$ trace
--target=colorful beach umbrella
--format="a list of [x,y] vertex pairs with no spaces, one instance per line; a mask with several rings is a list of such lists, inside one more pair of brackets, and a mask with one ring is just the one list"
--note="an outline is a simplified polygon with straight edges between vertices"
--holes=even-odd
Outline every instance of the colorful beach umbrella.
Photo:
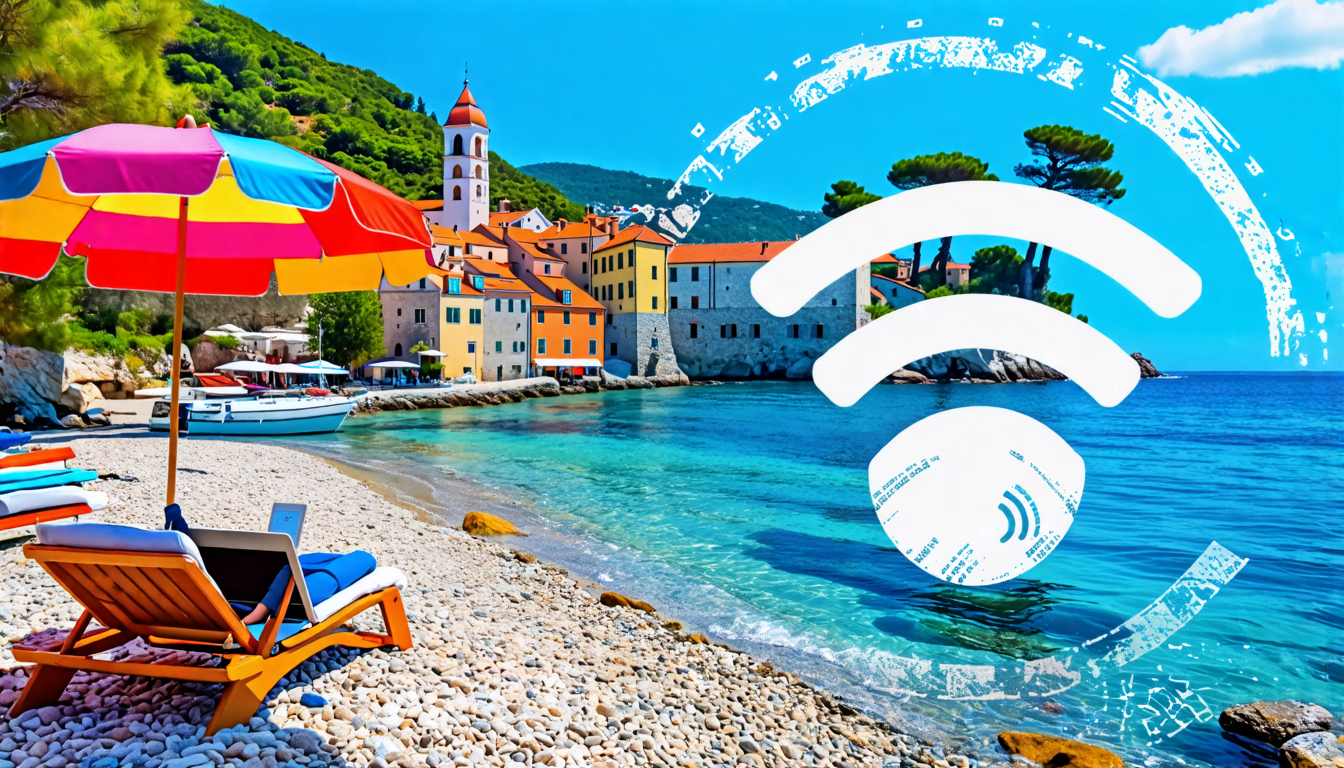
[[[353,173],[274,142],[230,135],[209,129],[108,124],[0,154],[0,272],[37,279],[47,276],[62,252],[86,258],[86,281],[95,288],[175,292],[174,352],[180,351],[184,294],[260,296],[268,290],[273,272],[281,294],[377,289],[384,278],[400,286],[436,272],[431,255],[432,238],[421,213],[400,197]],[[180,368],[174,355],[170,425],[168,504],[174,503]]]

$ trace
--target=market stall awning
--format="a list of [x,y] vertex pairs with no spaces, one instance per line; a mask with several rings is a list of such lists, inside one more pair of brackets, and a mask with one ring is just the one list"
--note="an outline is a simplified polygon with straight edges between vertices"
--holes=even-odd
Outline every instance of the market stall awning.
[[591,358],[534,358],[533,364],[542,367],[600,367],[603,365],[602,361]]
[[421,368],[418,364],[401,361],[383,361],[381,362],[368,363],[364,367],[368,368],[383,369],[417,369]]
[[263,362],[247,360],[238,360],[222,365],[216,367],[216,370],[252,372],[276,372],[277,366]]
[[428,350],[423,350],[416,353],[422,357],[442,357],[446,354],[438,350],[430,349]]
[[337,375],[348,375],[348,371],[341,367],[332,363],[322,360],[315,360],[299,364],[303,368],[308,372],[313,373],[319,373]]

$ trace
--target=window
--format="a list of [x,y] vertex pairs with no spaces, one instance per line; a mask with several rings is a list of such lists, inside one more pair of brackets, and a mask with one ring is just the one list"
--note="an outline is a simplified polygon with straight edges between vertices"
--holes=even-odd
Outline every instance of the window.
[[758,339],[761,337],[760,330],[760,324],[753,324],[753,328],[752,337]]
[[468,341],[467,344],[467,354],[476,354],[476,341]]
[[422,277],[419,281],[419,290],[426,290],[427,279]]
[[461,278],[448,278],[448,294],[461,294]]
[[426,317],[426,310],[422,308],[418,308],[414,310],[414,322],[418,324],[424,324]]
[[658,279],[658,269],[656,265],[651,266],[651,279],[656,280]]
[[482,167],[480,165],[476,165],[474,171],[474,175],[476,179],[483,179],[482,171]]
[[463,369],[463,375],[472,373],[472,368],[469,366],[464,366]]
[[497,381],[503,381],[503,370],[502,365],[497,367]]
[[495,346],[495,350],[497,353],[502,352],[502,341],[496,341]]
[[564,290],[561,292],[562,296],[562,304],[568,305],[572,303],[572,292],[569,290]]
[[678,269],[674,267],[669,267],[669,282],[677,282],[678,273]]
[[495,303],[495,311],[500,313],[502,305],[502,301],[500,298],[496,298]]
[[613,341],[610,345],[610,356],[617,356],[617,343]]
[[482,321],[482,310],[478,309],[469,309],[469,323],[479,325]]
[[526,341],[518,341],[518,352],[526,352]]
[[562,255],[567,254],[567,243],[561,243],[561,247],[560,251]]
[[463,178],[463,174],[462,169],[460,165],[455,165],[453,171],[452,178],[458,179]]
[[815,331],[817,340],[824,338],[823,324],[817,324]]
[[699,280],[700,267],[691,267],[691,281],[695,282]]
[[610,313],[606,317],[606,322],[607,326],[612,326],[613,324],[613,317]]
[[563,355],[572,355],[572,340],[567,338],[563,340]]
[[514,308],[515,302],[513,299],[508,299],[508,309],[507,311],[511,313],[514,312]]
[[836,306],[837,304],[837,300],[833,298],[832,301],[832,306]]
[[484,277],[479,275],[473,275],[472,280],[473,286],[478,290],[483,290],[484,286]]
[[537,350],[538,354],[547,354],[547,341],[544,337],[537,340]]
[[690,338],[694,339],[698,337],[698,328],[697,324],[693,323],[689,325],[690,329]]
[[476,197],[479,198],[482,196],[482,189],[481,185],[476,185]]
[[527,313],[527,300],[520,300],[520,313]]
[[445,322],[452,324],[460,324],[460,308],[453,307],[446,308]]
[[454,185],[453,194],[452,199],[456,201],[462,200],[461,186]]
[[545,264],[544,267],[544,274],[549,275],[551,274],[551,265],[549,264]]
[[537,312],[537,322],[540,324],[544,324],[545,320],[545,311],[540,309]]
[[589,312],[589,326],[597,326],[597,312]]
[[587,261],[582,263],[582,268],[581,270],[582,274],[588,274],[588,265]]
[[588,251],[587,243],[580,243],[581,253],[585,255]]
[[571,325],[571,315],[569,311],[563,311],[563,319],[562,324],[567,325]]
[[619,283],[621,284],[617,284],[618,292],[617,299],[623,299],[625,292],[625,287],[624,283]]
[[588,355],[597,355],[597,341],[594,339],[590,339],[588,345]]
[[397,343],[394,348],[394,356],[398,357],[403,355],[402,346],[400,343]]
[[658,297],[653,295],[652,300],[652,309],[657,310],[658,308]]
[[737,338],[737,328],[736,324],[730,324],[730,338]]
[[678,297],[674,296],[671,296],[670,299],[669,309],[678,309]]
[[691,296],[691,309],[699,309],[699,296]]
[[475,139],[475,152],[476,156],[481,157],[483,156],[483,147],[482,138],[478,136]]
[[464,154],[463,147],[463,138],[461,134],[454,136],[453,149],[453,155],[460,155]]
[[624,252],[617,253],[617,262],[616,267],[618,270],[623,268],[624,264]]
[[659,339],[656,337],[651,337],[651,349],[659,349]]
[[397,308],[397,315],[399,318],[402,314],[402,310],[401,308]]
[[635,285],[633,279],[628,282],[628,287],[627,292],[632,299],[635,295]]
[[632,269],[635,265],[635,251],[633,247],[628,253],[628,262]]
[[794,324],[789,327],[789,338],[793,338],[795,339],[800,338],[800,327],[798,324]]
[[727,330],[728,326],[726,324],[721,326],[721,338],[727,338]]

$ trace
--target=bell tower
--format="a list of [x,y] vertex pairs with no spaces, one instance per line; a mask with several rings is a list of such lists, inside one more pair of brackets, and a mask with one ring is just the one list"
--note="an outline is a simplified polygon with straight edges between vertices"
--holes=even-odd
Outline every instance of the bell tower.
[[464,77],[464,87],[443,128],[445,141],[444,172],[444,204],[441,224],[446,227],[456,227],[461,231],[470,231],[480,224],[488,224],[490,202],[488,144],[490,133],[484,113],[477,105],[468,87],[468,81]]

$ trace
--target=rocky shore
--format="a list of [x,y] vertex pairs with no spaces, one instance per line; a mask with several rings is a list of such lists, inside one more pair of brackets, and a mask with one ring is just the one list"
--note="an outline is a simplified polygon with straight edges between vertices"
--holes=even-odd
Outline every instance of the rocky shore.
[[630,389],[645,389],[690,385],[690,381],[685,375],[675,376],[635,377],[620,378],[605,374],[600,378],[584,378],[581,383],[562,385],[553,377],[537,377],[498,382],[485,382],[437,388],[397,389],[371,392],[361,397],[356,407],[356,413],[372,413],[385,411],[496,405],[521,401],[534,398]]
[[[636,599],[599,598],[564,572],[510,546],[526,547],[526,538],[477,539],[460,530],[420,519],[314,456],[256,443],[185,441],[180,448],[179,500],[192,524],[262,529],[272,501],[306,502],[309,509],[303,537],[304,550],[344,552],[359,548],[406,572],[410,584],[404,595],[416,646],[408,652],[328,650],[306,662],[275,689],[250,723],[205,739],[204,730],[220,690],[215,686],[80,672],[59,704],[0,723],[0,768],[267,768],[339,765],[410,768],[470,765],[629,766],[785,765],[942,767],[1001,764],[1004,754],[955,754],[876,721],[769,665],[693,634]],[[104,439],[73,442],[80,465],[140,480],[105,480],[90,485],[112,496],[105,521],[158,527],[162,521],[164,441]],[[80,609],[48,575],[11,546],[0,551],[0,629],[10,643],[36,632],[58,632],[72,625]],[[13,703],[27,678],[6,649],[0,653],[0,707]],[[117,653],[154,658],[190,656],[138,646]]]

